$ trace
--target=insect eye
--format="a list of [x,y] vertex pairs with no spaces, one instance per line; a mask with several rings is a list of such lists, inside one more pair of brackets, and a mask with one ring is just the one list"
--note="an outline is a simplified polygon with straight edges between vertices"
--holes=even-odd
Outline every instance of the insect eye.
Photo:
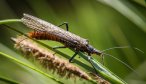
[[86,44],[87,47],[90,45]]

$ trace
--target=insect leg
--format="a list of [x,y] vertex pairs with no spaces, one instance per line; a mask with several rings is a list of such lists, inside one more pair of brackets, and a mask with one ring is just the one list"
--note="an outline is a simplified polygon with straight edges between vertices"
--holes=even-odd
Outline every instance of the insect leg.
[[65,22],[60,25],[59,26],[59,27],[63,25],[66,25],[66,30],[69,31],[68,22]]
[[67,47],[65,46],[57,46],[53,47],[53,49],[65,48]]
[[[67,47],[65,46],[57,46],[53,47],[53,49],[65,48]],[[56,53],[56,52],[52,55],[54,56]]]
[[69,59],[69,63],[70,61],[71,63],[74,58],[78,53],[78,51],[76,51],[74,55]]

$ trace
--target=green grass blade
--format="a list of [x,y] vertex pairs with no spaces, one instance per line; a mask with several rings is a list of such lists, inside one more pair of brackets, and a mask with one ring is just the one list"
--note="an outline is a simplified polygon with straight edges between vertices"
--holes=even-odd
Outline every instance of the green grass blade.
[[9,84],[21,84],[13,80],[9,79],[5,77],[1,77],[0,75],[0,80],[5,82]]
[[46,73],[44,73],[44,72],[37,69],[33,67],[28,65],[28,64],[25,63],[20,61],[20,60],[17,59],[12,56],[8,55],[4,53],[0,52],[0,55],[4,56],[16,62],[17,63],[18,63],[31,69],[39,73],[40,73],[45,76],[61,84],[64,84],[62,82],[57,79],[54,78]]
[[[102,65],[102,64],[97,61],[95,61],[92,57],[91,60],[91,64],[93,65],[97,72],[99,74],[106,79],[112,83],[121,84],[127,84],[127,83],[114,74],[109,70]],[[79,55],[87,61],[89,61],[88,58],[89,56],[86,55],[81,52],[79,52]]]
[[136,9],[135,7],[128,3],[128,1],[122,0],[96,0],[98,1],[106,4],[110,6],[122,14],[126,17],[132,22],[138,26],[140,27],[138,28],[140,28],[144,31],[146,32],[146,21],[142,18],[144,18],[144,16],[140,14],[141,13],[137,10]]

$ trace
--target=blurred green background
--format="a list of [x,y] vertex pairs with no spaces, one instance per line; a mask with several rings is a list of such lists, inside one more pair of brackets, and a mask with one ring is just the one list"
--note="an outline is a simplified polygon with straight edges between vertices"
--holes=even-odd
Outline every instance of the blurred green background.
[[[141,49],[144,53],[139,52],[139,51],[132,48],[116,49],[108,51],[109,54],[113,55],[126,63],[134,68],[138,74],[138,76],[132,71],[119,62],[109,56],[105,56],[104,62],[106,67],[130,84],[146,84],[146,60],[145,62],[146,56],[145,57],[146,49],[146,2],[143,0],[0,0],[0,20],[7,19],[12,19],[21,18],[24,12],[38,17],[54,24],[58,25],[64,22],[69,22],[69,31],[76,34],[89,40],[90,44],[94,46],[97,49],[102,50],[107,49],[112,47],[125,46],[130,46],[135,47]],[[6,58],[1,56],[0,59],[0,77],[6,77],[10,79],[15,80],[21,83],[28,84],[43,84],[50,83],[55,84],[56,82],[48,79],[37,73],[10,60]],[[27,60],[18,53],[13,47],[13,43],[10,39],[12,36],[15,37],[19,34],[7,28],[2,28],[0,25],[0,51],[16,57],[16,58],[24,61],[31,64],[31,62]],[[25,33],[31,30],[25,26],[21,23],[11,23],[10,26]],[[60,80],[72,83],[71,80],[66,80],[60,78]],[[100,61],[100,57],[94,55],[92,56],[96,58]],[[71,51],[67,50],[70,56],[72,55]],[[80,80],[76,83],[82,83],[84,82],[79,82]],[[0,82],[0,83],[4,83],[5,82]]]

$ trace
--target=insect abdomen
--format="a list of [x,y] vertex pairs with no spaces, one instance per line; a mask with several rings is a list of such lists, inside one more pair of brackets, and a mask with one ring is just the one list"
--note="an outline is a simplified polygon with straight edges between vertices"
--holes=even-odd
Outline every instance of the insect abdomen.
[[59,37],[52,34],[48,34],[47,32],[39,32],[35,31],[37,32],[32,32],[28,33],[28,36],[32,38],[35,38],[41,40],[50,40],[60,42],[66,46],[69,47],[73,48],[76,47],[76,43],[74,43],[74,41],[65,40],[65,39]]
[[29,37],[34,38],[41,40],[48,40],[59,41],[60,43],[60,38],[57,38],[56,36],[49,34],[48,34],[45,32],[30,32],[29,35]]

